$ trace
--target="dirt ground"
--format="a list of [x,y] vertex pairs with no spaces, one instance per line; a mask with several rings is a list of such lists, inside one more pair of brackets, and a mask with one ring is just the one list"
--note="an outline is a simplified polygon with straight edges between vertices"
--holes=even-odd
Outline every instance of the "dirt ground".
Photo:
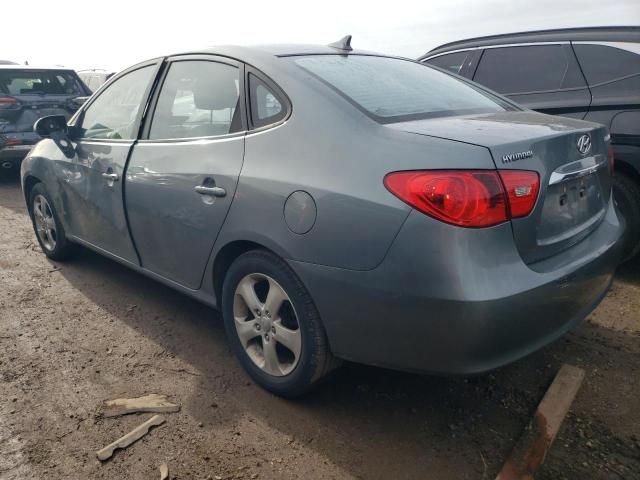
[[[336,372],[321,388],[301,400],[287,401],[266,393],[250,381],[232,356],[217,312],[89,251],[82,251],[74,260],[60,265],[47,260],[39,249],[26,214],[17,175],[0,177],[0,479],[158,479],[160,463],[168,463],[172,478],[189,479],[493,479],[562,362],[584,367],[588,375],[537,479],[640,479],[640,263],[623,266],[609,295],[587,322],[553,345],[493,374],[469,379],[422,376],[348,364]],[[166,423],[104,464],[98,461],[94,452],[149,418],[150,414],[101,419],[98,408],[105,399],[161,392],[182,405],[180,413],[166,414]]]

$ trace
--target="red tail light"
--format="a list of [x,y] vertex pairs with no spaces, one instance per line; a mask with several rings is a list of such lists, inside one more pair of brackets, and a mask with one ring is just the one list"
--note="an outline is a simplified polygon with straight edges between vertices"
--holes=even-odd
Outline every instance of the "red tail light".
[[13,109],[17,107],[18,105],[18,101],[16,98],[4,96],[0,96],[0,109]]
[[607,147],[608,160],[609,172],[612,176],[614,172],[615,162],[615,161],[613,148],[611,144],[608,144]]
[[518,218],[528,216],[534,208],[538,195],[540,184],[538,173],[531,171],[509,170],[500,170],[499,173],[507,193],[511,218]]
[[394,172],[387,175],[384,180],[386,188],[403,201],[420,211],[439,220],[455,225],[472,228],[488,227],[502,223],[510,219],[528,215],[535,204],[539,189],[539,178],[536,172],[520,171],[471,170],[448,170],[446,171],[414,171]]

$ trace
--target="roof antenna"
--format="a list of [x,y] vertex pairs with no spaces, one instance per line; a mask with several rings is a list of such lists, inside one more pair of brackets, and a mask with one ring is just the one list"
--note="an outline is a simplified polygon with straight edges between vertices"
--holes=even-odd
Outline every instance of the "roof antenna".
[[350,51],[354,49],[350,45],[352,37],[351,35],[347,35],[342,38],[336,42],[330,43],[328,46],[336,49],[346,51]]

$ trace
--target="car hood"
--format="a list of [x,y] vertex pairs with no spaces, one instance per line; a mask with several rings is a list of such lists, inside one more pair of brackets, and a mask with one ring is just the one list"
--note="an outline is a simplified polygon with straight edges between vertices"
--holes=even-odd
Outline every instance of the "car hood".
[[482,146],[490,148],[505,144],[520,143],[527,140],[546,138],[564,135],[569,132],[594,128],[597,124],[569,118],[547,115],[529,111],[517,111],[481,115],[446,117],[395,123],[386,125],[397,130],[458,141]]

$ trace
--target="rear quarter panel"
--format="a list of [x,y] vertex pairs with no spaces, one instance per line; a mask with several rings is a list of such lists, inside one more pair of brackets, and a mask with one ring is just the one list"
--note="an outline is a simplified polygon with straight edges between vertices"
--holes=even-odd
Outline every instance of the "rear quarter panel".
[[[380,263],[411,209],[385,189],[382,179],[391,171],[434,168],[495,168],[487,148],[458,142],[397,131],[376,123],[320,82],[296,67],[291,75],[272,76],[292,100],[292,116],[283,124],[272,129],[250,134],[246,138],[245,159],[234,201],[216,246],[216,251],[233,240],[252,240],[264,245],[287,259],[357,270],[371,270]],[[287,227],[283,212],[286,199],[296,190],[304,190],[314,198],[317,215],[313,228],[304,235],[294,233]]]

